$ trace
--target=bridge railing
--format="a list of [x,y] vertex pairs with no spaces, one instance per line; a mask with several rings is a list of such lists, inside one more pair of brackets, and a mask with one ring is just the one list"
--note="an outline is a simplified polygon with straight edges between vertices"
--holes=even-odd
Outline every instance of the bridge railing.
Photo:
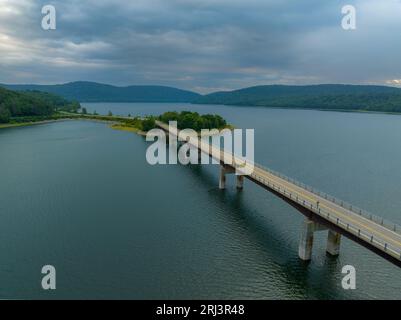
[[400,235],[401,235],[401,226],[383,218],[375,215],[369,212],[351,204],[332,196],[318,190],[294,179],[286,176],[285,175],[261,165],[254,163],[255,167],[262,169],[280,178],[297,186],[315,194],[340,206],[345,209],[349,210],[371,221],[381,225],[388,229],[393,231]]
[[[304,199],[296,194],[289,192],[285,189],[253,173],[251,176],[256,180],[261,182],[277,192],[282,194],[287,197],[305,207],[309,209],[323,218],[331,222],[359,238],[384,251],[395,258],[401,261],[401,249],[387,242],[383,239],[379,238],[368,231],[360,229],[359,227],[353,224],[343,220],[335,215],[324,209],[319,207],[317,203],[312,203]],[[266,170],[265,168],[262,169]]]

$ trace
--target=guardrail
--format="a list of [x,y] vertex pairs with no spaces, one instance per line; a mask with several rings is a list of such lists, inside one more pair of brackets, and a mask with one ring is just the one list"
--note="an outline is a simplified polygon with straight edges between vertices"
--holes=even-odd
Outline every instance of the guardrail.
[[359,228],[351,223],[344,221],[328,211],[321,208],[316,204],[310,202],[304,199],[298,195],[294,195],[294,194],[281,187],[276,185],[257,175],[254,173],[250,175],[254,179],[265,184],[265,185],[279,193],[280,193],[322,217],[361,239],[369,243],[379,249],[386,252],[395,258],[401,261],[401,249],[390,244],[382,239],[374,236],[373,234]]
[[296,180],[292,178],[286,176],[280,173],[263,166],[255,163],[254,166],[264,170],[272,174],[305,190],[313,193],[340,206],[345,209],[352,211],[354,213],[364,217],[371,221],[381,225],[388,229],[393,231],[400,235],[401,235],[401,226],[383,218],[375,215],[367,211],[357,207],[337,198],[315,189]]
[[336,204],[343,208],[363,217],[371,221],[381,225],[386,228],[400,235],[401,235],[401,226],[383,218],[375,215],[367,211],[356,206],[350,204],[345,201],[339,199],[316,189],[305,184],[278,172],[256,163],[253,162],[254,166],[266,171],[271,174],[276,176],[301,188],[323,198]]

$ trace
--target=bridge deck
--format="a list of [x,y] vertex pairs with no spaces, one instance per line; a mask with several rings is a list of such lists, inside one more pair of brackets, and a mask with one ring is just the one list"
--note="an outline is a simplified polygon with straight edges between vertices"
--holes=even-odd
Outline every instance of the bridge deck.
[[[319,192],[313,191],[307,187],[259,165],[254,164],[254,170],[252,174],[244,177],[252,179],[281,195],[290,201],[310,211],[341,229],[351,234],[363,242],[365,242],[381,251],[385,256],[388,255],[397,261],[401,263],[401,227],[387,222],[383,219],[363,212],[355,207],[348,205],[341,201]],[[232,158],[232,163],[242,163],[243,160],[232,154],[228,154],[222,151],[217,147],[199,140],[196,146],[200,151],[209,155],[221,163],[225,159]],[[169,126],[163,123],[157,122],[158,127],[169,132]],[[179,130],[170,133],[176,136],[179,136]]]

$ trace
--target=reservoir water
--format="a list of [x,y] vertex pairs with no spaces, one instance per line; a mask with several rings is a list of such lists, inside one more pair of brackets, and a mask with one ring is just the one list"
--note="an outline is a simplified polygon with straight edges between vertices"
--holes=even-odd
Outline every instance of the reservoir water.
[[[340,256],[336,259],[325,255],[326,232],[316,233],[312,262],[302,263],[297,256],[299,234],[303,216],[283,201],[246,180],[244,191],[237,192],[233,177],[228,177],[228,190],[218,190],[218,166],[150,166],[145,159],[147,144],[144,138],[129,132],[112,130],[106,124],[87,121],[66,121],[29,127],[0,130],[0,298],[216,299],[369,299],[378,298],[401,299],[401,270],[350,240],[343,238]],[[221,115],[238,128],[255,129],[255,157],[257,162],[401,225],[401,115],[370,114],[183,104],[84,104],[88,110],[106,114],[110,109],[114,114],[131,115],[159,114],[169,110],[190,110]],[[57,269],[57,290],[49,292],[41,289],[41,267],[50,264]],[[343,290],[341,268],[350,264],[356,268],[357,290]]]

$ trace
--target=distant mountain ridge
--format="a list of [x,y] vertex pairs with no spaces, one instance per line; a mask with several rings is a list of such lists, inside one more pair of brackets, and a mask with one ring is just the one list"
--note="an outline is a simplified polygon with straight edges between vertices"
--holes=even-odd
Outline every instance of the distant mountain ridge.
[[1,86],[12,90],[21,91],[41,91],[59,95],[70,100],[77,100],[81,102],[191,102],[200,97],[200,95],[190,91],[164,86],[148,86],[144,85],[120,87],[92,82],[86,82],[81,81],[63,84],[53,85],[12,85],[2,84]]
[[19,91],[42,91],[59,95],[69,100],[76,100],[82,102],[183,102],[199,104],[212,104],[290,108],[357,111],[401,112],[401,88],[370,85],[353,85],[331,84],[298,86],[284,85],[268,85],[251,87],[232,91],[219,92],[203,95],[190,91],[164,86],[148,86],[147,85],[120,87],[92,82],[72,82],[67,84],[53,85],[0,85],[6,88]]
[[195,100],[194,103],[203,104],[219,104],[249,106],[257,106],[289,108],[327,109],[342,110],[360,110],[386,112],[401,112],[401,89],[393,87],[366,85],[350,85],[325,84],[321,85],[296,86],[278,85],[274,85],[256,86],[232,91],[212,93],[201,97]]

